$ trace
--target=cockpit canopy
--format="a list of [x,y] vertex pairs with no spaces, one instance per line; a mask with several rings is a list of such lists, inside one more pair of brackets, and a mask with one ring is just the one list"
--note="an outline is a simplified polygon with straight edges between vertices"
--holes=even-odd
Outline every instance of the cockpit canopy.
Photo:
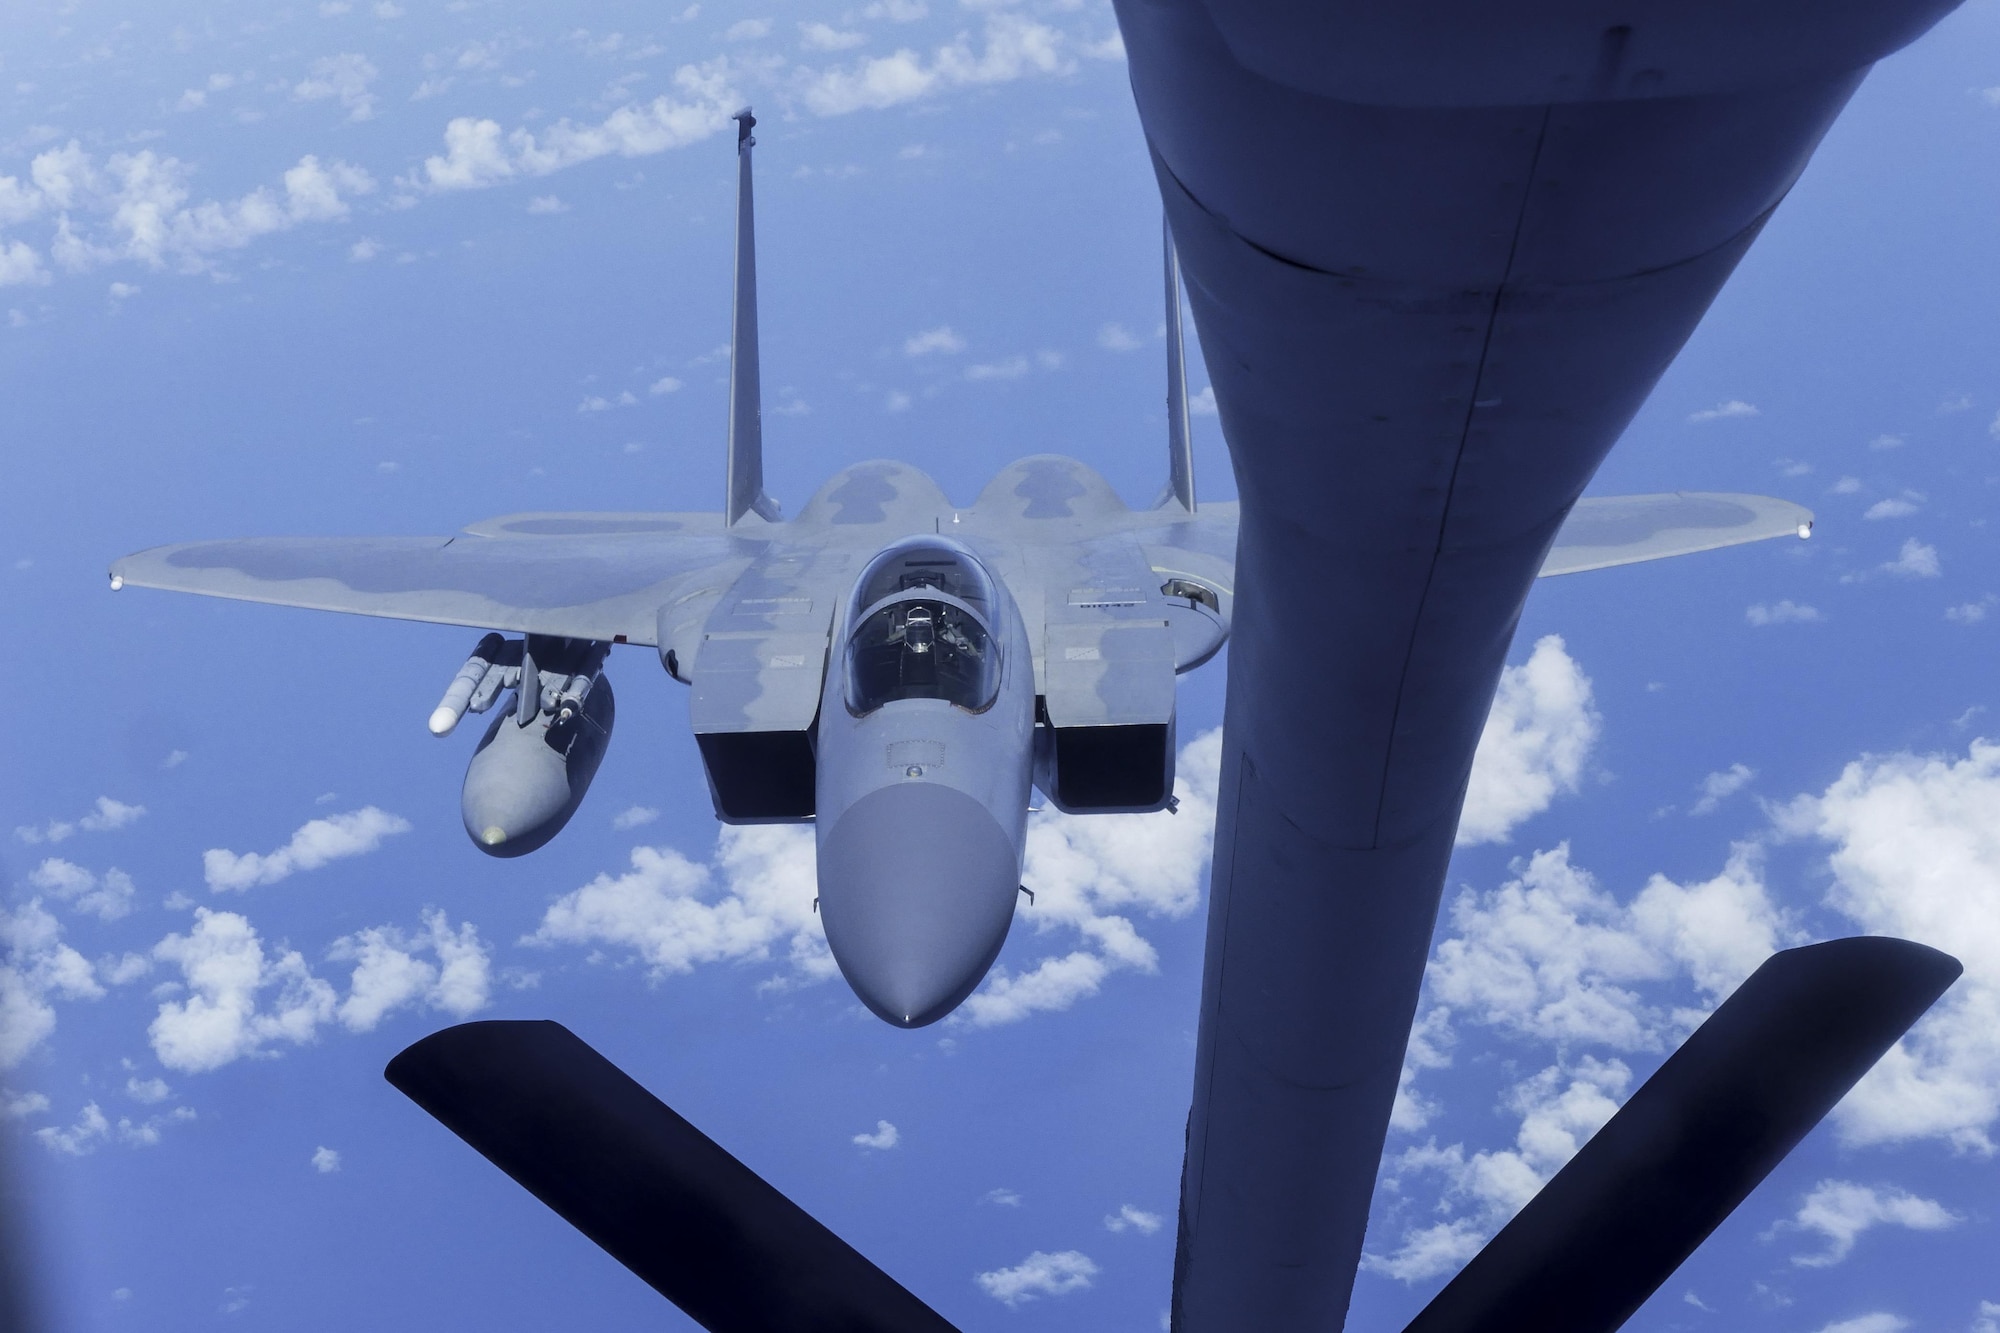
[[875,558],[858,579],[848,621],[846,695],[849,709],[862,716],[902,699],[936,698],[977,713],[993,703],[1001,681],[998,648],[989,626],[998,595],[990,576],[974,557],[957,545],[918,539],[890,547]]

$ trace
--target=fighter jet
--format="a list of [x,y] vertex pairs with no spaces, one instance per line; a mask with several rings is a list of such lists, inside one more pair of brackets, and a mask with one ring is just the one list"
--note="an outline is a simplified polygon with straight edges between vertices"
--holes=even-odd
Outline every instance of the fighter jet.
[[[969,506],[954,505],[928,475],[902,462],[864,461],[834,475],[788,521],[763,488],[752,169],[754,116],[737,115],[738,201],[725,507],[718,513],[524,513],[483,520],[450,537],[249,538],[158,547],[115,562],[111,584],[487,629],[428,719],[432,734],[450,735],[465,715],[494,711],[467,769],[460,808],[472,844],[492,856],[521,856],[549,842],[575,813],[603,757],[616,717],[605,665],[614,645],[652,647],[670,678],[690,687],[690,716],[717,819],[738,824],[811,821],[816,827],[819,909],[833,956],[858,998],[888,1023],[915,1028],[944,1018],[978,986],[1004,943],[1018,903],[1031,787],[1065,813],[1150,812],[1174,807],[1176,676],[1214,658],[1230,632],[1237,583],[1238,505],[1195,500],[1177,260],[1169,232],[1164,261],[1168,395],[1167,481],[1154,505],[1131,510],[1091,466],[1051,454],[1025,458],[1000,471]],[[1677,494],[1581,500],[1543,558],[1542,575],[1577,572],[1811,531],[1812,514],[1784,500],[1733,494]],[[1296,604],[1303,619],[1323,614],[1310,597]]]

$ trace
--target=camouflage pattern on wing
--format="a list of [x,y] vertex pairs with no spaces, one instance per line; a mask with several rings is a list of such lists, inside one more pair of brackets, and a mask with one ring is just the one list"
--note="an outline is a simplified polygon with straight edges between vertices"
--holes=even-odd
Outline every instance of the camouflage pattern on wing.
[[191,543],[154,548],[120,559],[110,568],[114,586],[147,587],[287,606],[602,641],[653,643],[657,612],[689,575],[766,544],[751,537],[723,531],[718,516],[701,514],[532,514],[489,520],[456,537],[266,538]]
[[1810,510],[1786,501],[1748,494],[1678,492],[1667,494],[1614,497],[1586,497],[1575,504],[1539,574],[1545,577],[1653,560],[1789,535],[1806,536],[1814,520]]

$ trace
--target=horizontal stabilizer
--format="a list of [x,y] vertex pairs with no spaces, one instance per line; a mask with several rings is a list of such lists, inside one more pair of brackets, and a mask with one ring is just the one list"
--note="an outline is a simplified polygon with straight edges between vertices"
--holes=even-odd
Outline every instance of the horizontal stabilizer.
[[1620,1327],[1960,975],[1959,961],[1925,946],[1890,938],[1861,936],[1774,954],[1726,1000],[1543,1189],[1406,1328],[1405,1333],[1486,1333],[1507,1328],[1552,1333],[1608,1333]]
[[1784,536],[1806,537],[1811,532],[1813,513],[1785,500],[1747,494],[1678,492],[1653,495],[1581,498],[1572,509],[1539,573],[1546,577],[1659,559]]
[[390,1082],[711,1333],[952,1333],[952,1325],[573,1034],[553,1021],[465,1023],[431,1035],[398,1054],[384,1073]]

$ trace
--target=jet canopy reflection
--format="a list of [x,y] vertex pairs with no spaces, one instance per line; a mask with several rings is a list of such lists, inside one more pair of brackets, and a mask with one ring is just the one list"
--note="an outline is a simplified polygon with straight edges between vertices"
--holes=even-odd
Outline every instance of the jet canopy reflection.
[[909,699],[940,699],[973,713],[990,708],[998,692],[1001,675],[998,645],[988,625],[997,594],[991,576],[967,550],[933,540],[899,543],[878,555],[858,579],[848,623],[852,628],[847,646],[846,701],[850,713],[864,717],[889,703]]

